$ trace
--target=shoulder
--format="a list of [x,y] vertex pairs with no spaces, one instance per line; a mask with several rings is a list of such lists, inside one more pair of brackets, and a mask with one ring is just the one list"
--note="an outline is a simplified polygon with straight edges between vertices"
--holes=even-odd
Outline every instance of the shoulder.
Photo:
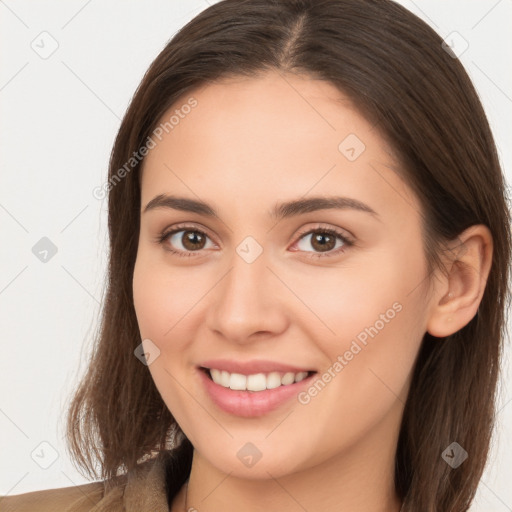
[[12,496],[0,496],[0,510],[3,512],[31,512],[35,511],[42,512],[49,512],[73,510],[73,512],[85,512],[91,510],[99,501],[103,499],[105,490],[103,482],[95,482],[76,486],[36,491]]
[[167,483],[166,478],[168,469],[172,469],[172,455],[168,452],[161,452],[157,457],[151,458],[140,463],[128,473],[116,476],[108,485],[105,480],[76,486],[36,491],[12,496],[0,496],[0,512],[138,512],[150,510],[168,511]]
[[139,464],[128,473],[116,476],[108,485],[105,480],[76,486],[44,490],[9,496],[0,496],[0,512],[137,512],[153,510],[169,511],[168,500],[173,497],[186,477],[188,470],[188,463],[181,465],[177,462],[181,459],[169,451],[163,451]]

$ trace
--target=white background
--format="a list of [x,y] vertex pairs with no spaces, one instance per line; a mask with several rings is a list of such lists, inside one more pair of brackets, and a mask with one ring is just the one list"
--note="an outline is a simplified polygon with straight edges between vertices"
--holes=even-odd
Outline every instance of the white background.
[[[205,1],[152,0],[143,2],[86,0],[29,2],[25,0],[0,0],[0,49],[1,53],[0,88],[1,113],[0,262],[1,379],[0,396],[0,496],[87,482],[72,466],[63,442],[64,414],[72,387],[83,372],[101,303],[106,262],[106,203],[93,198],[92,190],[105,182],[110,151],[123,114],[147,67],[177,30],[209,4]],[[415,0],[399,1],[430,24],[444,38],[456,30],[470,45],[460,57],[478,90],[492,126],[507,179],[511,184],[512,54],[512,0]],[[498,418],[498,429],[489,469],[484,474],[472,512],[503,512],[512,510],[512,393],[509,376],[511,347],[508,340]],[[31,249],[42,237],[48,237],[59,250],[47,263],[40,262]],[[45,60],[31,48],[46,37],[45,48],[51,48],[50,36],[39,36],[45,30],[58,42],[58,49]],[[47,469],[43,469],[30,457],[35,449],[43,461],[56,451],[57,460]]]

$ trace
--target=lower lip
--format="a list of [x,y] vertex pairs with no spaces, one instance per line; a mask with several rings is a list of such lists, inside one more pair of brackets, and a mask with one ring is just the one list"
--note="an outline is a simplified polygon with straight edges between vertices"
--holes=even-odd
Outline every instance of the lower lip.
[[295,396],[299,393],[301,389],[308,385],[315,374],[311,375],[299,382],[288,385],[256,392],[233,390],[217,384],[208,376],[204,370],[198,369],[199,374],[207,393],[211,399],[219,408],[228,413],[243,417],[255,417],[264,415],[276,409]]

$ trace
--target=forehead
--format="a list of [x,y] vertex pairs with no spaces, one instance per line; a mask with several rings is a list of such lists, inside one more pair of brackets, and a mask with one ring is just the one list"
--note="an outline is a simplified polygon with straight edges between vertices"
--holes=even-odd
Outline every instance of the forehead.
[[[356,133],[363,139],[371,127],[359,113],[350,100],[329,82],[304,76],[269,72],[253,77],[235,77],[204,85],[192,92],[179,98],[162,118],[161,123],[169,118],[169,114],[183,107],[192,96],[198,105],[171,130],[176,145],[193,136],[203,152],[216,146],[231,146],[232,152],[258,155],[262,157],[272,152],[276,147],[282,155],[289,149],[302,156],[328,148],[338,151],[338,140],[343,134]],[[317,144],[323,140],[322,148]]]
[[[270,72],[256,77],[238,77],[207,84],[181,96],[160,120],[161,126],[174,115],[174,124],[166,130],[145,159],[142,184],[143,205],[157,194],[183,192],[190,196],[209,197],[214,193],[218,198],[263,208],[261,202],[270,196],[279,196],[283,199],[309,194],[330,194],[334,191],[344,195],[360,195],[363,188],[367,197],[373,196],[374,204],[384,203],[401,193],[413,201],[411,193],[392,169],[397,167],[391,149],[373,127],[357,110],[349,99],[333,85],[328,82],[300,76]],[[192,98],[196,102],[193,108],[185,108]]]

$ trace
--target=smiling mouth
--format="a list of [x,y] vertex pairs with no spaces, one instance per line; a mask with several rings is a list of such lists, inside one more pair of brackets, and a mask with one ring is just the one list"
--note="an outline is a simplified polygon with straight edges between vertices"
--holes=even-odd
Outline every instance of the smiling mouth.
[[226,371],[213,368],[199,367],[200,370],[206,374],[208,378],[216,384],[228,389],[239,391],[257,392],[282,387],[288,387],[303,380],[308,378],[318,372],[314,371],[288,372],[279,372],[257,373],[248,375],[244,375],[239,373],[231,373]]

